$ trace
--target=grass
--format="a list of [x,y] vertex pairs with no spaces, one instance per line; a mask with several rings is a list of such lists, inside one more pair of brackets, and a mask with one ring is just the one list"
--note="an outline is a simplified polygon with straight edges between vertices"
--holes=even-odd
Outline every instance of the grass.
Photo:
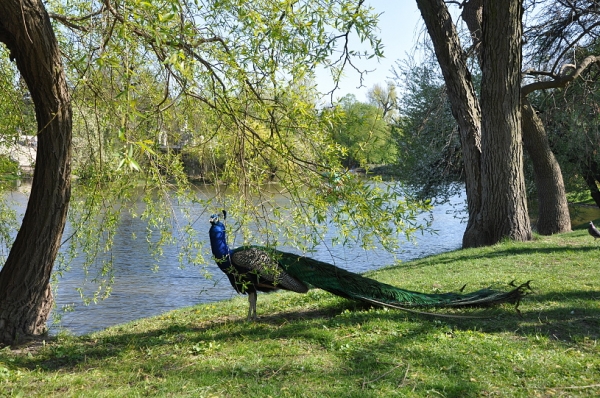
[[522,301],[519,315],[510,304],[496,308],[444,311],[456,315],[485,316],[480,319],[434,317],[365,307],[318,290],[302,295],[286,292],[258,296],[259,322],[245,322],[247,303],[244,298],[182,309],[80,337],[64,336],[31,346],[0,349],[0,396],[121,397],[153,396],[192,397],[232,397],[245,396],[268,397],[466,397],[499,396],[505,397],[600,396],[600,242],[595,242],[583,229],[572,233],[536,239],[526,243],[505,242],[492,247],[462,250],[425,258],[370,273],[371,277],[405,288],[427,292],[455,290],[467,283],[467,292],[498,283],[531,281],[534,292]]

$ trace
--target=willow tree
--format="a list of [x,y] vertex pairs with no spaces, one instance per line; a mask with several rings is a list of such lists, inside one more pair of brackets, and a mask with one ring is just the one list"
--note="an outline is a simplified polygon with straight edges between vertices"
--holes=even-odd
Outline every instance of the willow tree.
[[461,45],[456,29],[444,2],[435,0],[416,0],[430,35],[445,81],[453,115],[458,122],[465,167],[466,190],[469,212],[469,220],[463,240],[463,248],[496,243],[504,237],[525,241],[532,237],[527,210],[522,161],[521,118],[519,93],[520,81],[522,24],[522,3],[518,0],[507,2],[483,2],[481,38],[482,87],[480,100],[476,95],[471,76],[466,64],[466,57]]
[[0,39],[7,47],[29,89],[35,108],[37,124],[38,147],[34,177],[29,202],[20,228],[7,260],[0,272],[0,342],[13,342],[23,336],[40,334],[46,330],[46,321],[53,303],[49,282],[66,219],[71,187],[70,173],[71,115],[70,98],[58,46],[48,16],[41,1],[3,1],[0,5]]
[[[36,107],[39,146],[32,191],[25,218],[0,277],[0,342],[9,343],[43,332],[52,301],[49,282],[65,222],[70,189],[71,127],[75,126],[77,168],[73,171],[83,177],[76,186],[86,195],[73,197],[77,210],[70,213],[77,231],[68,240],[91,257],[109,249],[119,211],[127,204],[131,212],[139,215],[135,195],[142,186],[146,193],[141,216],[150,218],[149,231],[161,234],[158,243],[169,241],[176,233],[175,215],[170,211],[173,192],[182,193],[178,198],[193,200],[177,154],[170,151],[172,126],[190,134],[188,144],[222,157],[211,178],[219,182],[216,197],[199,205],[209,214],[217,206],[228,206],[243,221],[252,216],[258,221],[264,244],[276,244],[283,236],[289,243],[306,250],[323,239],[326,222],[340,226],[342,243],[356,238],[365,248],[378,244],[394,248],[396,232],[410,233],[417,228],[416,213],[421,207],[403,200],[395,187],[367,184],[346,171],[341,164],[341,149],[325,131],[329,121],[321,117],[316,105],[315,70],[320,67],[331,71],[333,87],[344,67],[352,67],[353,56],[351,36],[367,42],[373,49],[371,55],[381,56],[379,41],[373,34],[376,15],[360,1],[242,2],[236,0],[185,2],[167,0],[148,2],[128,1],[48,1],[49,15],[40,0],[7,0],[0,4],[0,40],[6,44],[29,88]],[[180,227],[191,237],[182,251],[193,262],[204,262],[198,241],[191,226],[199,215],[195,215]],[[282,219],[281,208],[263,184],[274,178],[279,182],[278,191],[289,198],[290,217]],[[100,276],[110,275],[110,265],[101,264]],[[73,90],[73,120],[68,87]],[[198,123],[198,115],[214,124]],[[67,78],[61,63],[66,62]]]
[[[598,65],[598,58],[594,53],[598,35],[598,12],[594,0],[582,0],[570,2],[538,1],[525,3],[526,10],[529,14],[525,28],[525,38],[522,43],[525,54],[524,66],[522,71],[521,108],[523,143],[533,167],[539,214],[537,225],[538,233],[549,234],[568,231],[571,227],[569,212],[561,168],[553,152],[557,148],[571,146],[575,137],[567,134],[561,129],[560,138],[550,141],[538,110],[546,107],[541,98],[547,98],[555,93],[563,93],[563,89],[587,74]],[[461,4],[462,10],[461,17],[465,21],[470,33],[473,52],[482,65],[482,31],[483,9],[486,3],[481,0],[469,0]],[[576,172],[586,180],[593,196],[597,196],[598,188],[594,177],[588,168],[593,163],[589,163],[583,169]],[[570,125],[580,123],[581,115],[570,106],[561,106],[561,112],[573,114],[563,116],[572,119]],[[573,156],[569,155],[562,167],[567,166]],[[443,36],[439,42],[442,46],[445,41]]]
[[[549,141],[543,124],[529,101],[528,95],[535,91],[540,89],[560,86],[559,80],[566,80],[564,75],[559,77],[552,71],[544,72],[527,67],[522,76],[529,80],[531,76],[551,76],[554,82],[546,81],[544,85],[534,84],[525,84],[521,89],[521,115],[522,121],[521,128],[524,146],[529,156],[534,172],[534,179],[537,193],[538,211],[537,231],[542,234],[547,235],[569,231],[571,227],[570,217],[563,178],[560,166],[550,147]],[[482,64],[482,36],[483,2],[479,0],[470,0],[465,2],[461,16],[467,24],[479,63]],[[529,30],[528,39],[534,41],[540,40]],[[532,62],[532,58],[540,58],[539,54],[531,55],[527,58]],[[576,78],[574,73],[570,78]],[[542,33],[542,37],[547,35]]]
[[[523,95],[533,97],[531,101],[537,110],[542,110],[535,121],[535,125],[543,129],[546,124],[551,134],[557,126],[550,116],[555,112],[545,113],[547,104],[554,102],[545,100],[572,92],[575,87],[584,87],[597,79],[597,69],[600,59],[598,55],[599,14],[596,0],[579,0],[567,2],[544,1],[532,3],[532,19],[526,32],[526,41],[530,44],[528,57],[530,61],[525,71],[527,83],[523,88]],[[569,120],[563,125],[559,124],[558,135],[555,131],[551,138],[553,149],[563,153],[562,165],[572,166],[575,162],[577,168],[571,172],[571,178],[578,177],[584,180],[592,197],[600,206],[600,195],[597,183],[600,182],[600,173],[597,164],[597,155],[589,142],[595,142],[593,136],[594,130],[587,125],[589,119],[598,118],[595,106],[594,90],[584,91],[575,97],[568,97],[565,102],[557,106],[562,120]],[[579,104],[585,108],[589,103],[591,108],[583,110],[579,109]],[[564,156],[565,147],[568,154]],[[571,133],[572,125],[575,131]]]

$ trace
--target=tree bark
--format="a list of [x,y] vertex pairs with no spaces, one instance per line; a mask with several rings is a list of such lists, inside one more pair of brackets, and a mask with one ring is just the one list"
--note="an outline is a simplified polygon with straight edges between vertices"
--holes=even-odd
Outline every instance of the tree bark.
[[[560,166],[550,147],[543,124],[532,108],[526,97],[533,89],[531,84],[521,89],[522,101],[521,107],[522,119],[522,131],[525,149],[529,155],[533,165],[539,211],[537,229],[540,234],[545,235],[570,231],[571,227],[570,215]],[[481,43],[482,37],[481,33],[483,0],[469,0],[464,4],[462,18],[466,23],[471,34],[476,54],[481,66]]]
[[525,241],[531,239],[531,229],[527,208],[523,168],[520,101],[522,17],[522,0],[486,1],[483,6],[482,45],[482,79],[481,98],[482,132],[481,148],[482,182],[482,218],[484,239],[487,244],[493,244],[506,237],[518,241]]
[[443,0],[416,0],[433,43],[435,52],[443,74],[453,115],[458,123],[465,169],[465,183],[469,215],[467,227],[463,237],[463,247],[477,247],[484,244],[482,232],[481,220],[479,216],[481,209],[481,132],[480,128],[481,118],[479,104],[461,45],[449,12]]
[[70,194],[71,132],[72,128],[70,98],[57,43],[48,15],[41,0],[2,0],[0,4],[0,39],[7,47],[30,91],[35,107],[38,130],[38,147],[31,193],[22,224],[7,260],[0,272],[0,343],[11,344],[45,332],[47,319],[53,304],[53,299],[49,282],[65,224]]
[[542,122],[529,102],[524,95],[521,99],[522,123],[523,143],[533,165],[539,212],[537,226],[537,232],[543,235],[548,235],[571,231],[571,225],[570,214],[561,169],[550,147],[544,126]]

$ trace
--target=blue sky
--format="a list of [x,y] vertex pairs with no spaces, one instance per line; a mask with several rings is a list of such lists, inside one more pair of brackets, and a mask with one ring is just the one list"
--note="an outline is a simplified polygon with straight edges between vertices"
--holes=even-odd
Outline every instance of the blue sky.
[[[415,0],[366,0],[378,13],[382,13],[379,19],[379,34],[384,46],[384,58],[377,60],[375,58],[357,63],[358,68],[374,70],[366,75],[363,83],[365,87],[357,88],[360,83],[358,74],[348,68],[345,77],[340,84],[340,88],[334,93],[334,100],[350,93],[354,94],[359,101],[366,101],[366,92],[376,84],[384,84],[392,74],[390,70],[397,60],[407,58],[407,54],[411,52],[418,39],[419,29],[421,24],[419,12]],[[329,81],[329,77],[324,74],[319,74],[317,82],[321,91],[330,91],[334,85]],[[354,45],[359,46],[358,38],[354,38]]]

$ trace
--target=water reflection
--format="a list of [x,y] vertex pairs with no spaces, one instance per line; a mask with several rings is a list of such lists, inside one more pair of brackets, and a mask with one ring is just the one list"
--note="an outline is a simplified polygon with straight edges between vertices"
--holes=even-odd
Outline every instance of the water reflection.
[[[60,278],[55,298],[58,309],[71,304],[76,310],[62,314],[61,327],[75,334],[83,334],[102,329],[109,326],[159,314],[173,309],[231,298],[236,295],[226,278],[215,265],[208,265],[207,270],[213,277],[209,279],[205,278],[205,270],[200,267],[189,266],[181,269],[178,259],[179,249],[175,244],[164,247],[164,256],[160,259],[158,271],[152,270],[156,260],[149,254],[147,244],[144,238],[133,239],[133,235],[144,237],[147,225],[144,221],[126,215],[116,234],[112,254],[115,271],[115,278],[110,297],[97,303],[85,306],[77,289],[84,286],[85,276],[77,259],[71,265],[71,269]],[[459,248],[465,227],[456,216],[464,216],[462,212],[454,213],[463,206],[464,197],[453,197],[450,203],[436,207],[431,215],[433,222],[432,227],[440,232],[436,235],[426,234],[416,236],[416,244],[409,243],[403,246],[403,251],[394,255],[383,251],[367,251],[357,248],[351,249],[340,246],[327,247],[321,244],[312,256],[356,272],[361,272],[392,264],[397,260],[408,260]],[[10,196],[18,213],[22,215],[25,209],[28,193],[26,189],[12,192]],[[201,237],[208,239],[208,216],[196,223],[194,227]],[[70,226],[66,225],[65,236],[70,235]],[[51,332],[56,332],[58,328],[52,327]],[[332,236],[336,231],[328,231]],[[208,245],[204,251],[209,251]]]

